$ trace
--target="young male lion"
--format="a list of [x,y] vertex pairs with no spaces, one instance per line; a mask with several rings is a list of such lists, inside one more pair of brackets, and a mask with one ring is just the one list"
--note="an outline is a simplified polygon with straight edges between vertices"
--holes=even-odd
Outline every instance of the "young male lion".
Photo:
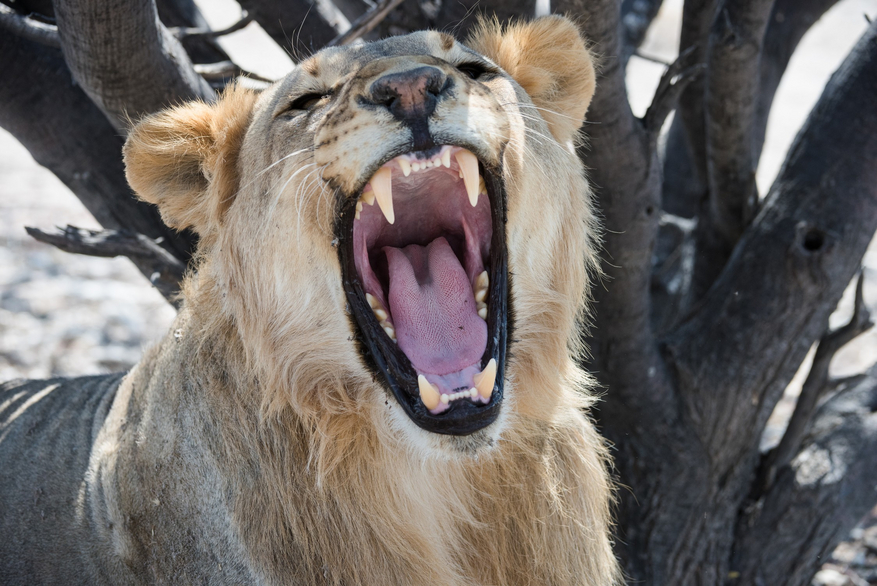
[[300,64],[289,76],[260,93],[234,87],[214,104],[191,103],[146,118],[133,129],[125,149],[129,180],[139,196],[157,205],[170,226],[195,229],[200,237],[198,269],[185,280],[183,305],[172,332],[127,375],[7,383],[0,394],[0,536],[0,584],[284,584],[405,585],[614,584],[619,576],[610,546],[610,495],[605,448],[583,410],[591,403],[586,379],[571,357],[579,352],[577,326],[587,295],[587,272],[594,265],[595,229],[588,186],[572,144],[594,91],[594,70],[577,28],[559,16],[506,28],[485,24],[466,46],[443,33],[422,32],[354,47],[326,49]]

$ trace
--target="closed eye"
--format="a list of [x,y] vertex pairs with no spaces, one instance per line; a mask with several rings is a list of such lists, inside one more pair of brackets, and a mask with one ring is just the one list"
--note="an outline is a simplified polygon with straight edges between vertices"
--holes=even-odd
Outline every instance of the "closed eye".
[[496,72],[484,64],[472,61],[474,62],[468,62],[457,64],[456,67],[459,71],[466,75],[473,80],[477,80],[482,76]]
[[321,101],[330,97],[331,97],[331,92],[313,92],[311,93],[305,94],[294,99],[289,106],[289,110],[300,110],[305,111],[309,110],[315,106]]

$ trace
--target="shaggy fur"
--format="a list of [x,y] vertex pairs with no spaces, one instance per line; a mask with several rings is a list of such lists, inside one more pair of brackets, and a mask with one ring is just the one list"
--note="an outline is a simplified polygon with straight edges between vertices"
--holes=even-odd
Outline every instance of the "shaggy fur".
[[[620,580],[610,544],[610,487],[605,446],[583,411],[590,407],[589,381],[571,358],[580,352],[577,332],[587,299],[588,271],[595,269],[595,227],[588,185],[571,145],[593,93],[593,70],[585,44],[569,20],[554,16],[507,28],[485,23],[469,44],[505,70],[476,84],[452,66],[478,56],[446,34],[427,32],[320,52],[262,94],[232,87],[216,104],[188,104],[147,118],[133,129],[125,149],[129,180],[139,196],[158,205],[164,219],[175,228],[193,228],[199,235],[198,270],[185,280],[183,307],[171,332],[119,383],[76,380],[6,385],[0,395],[0,498],[4,504],[0,534],[16,537],[0,543],[0,583],[186,584],[483,585],[542,584],[607,586]],[[501,415],[495,423],[470,436],[439,436],[415,427],[364,360],[346,304],[333,232],[340,201],[360,189],[384,154],[408,141],[407,129],[357,105],[356,96],[375,76],[428,63],[454,76],[459,92],[437,108],[429,127],[434,136],[477,144],[482,157],[501,164],[508,197],[507,236],[514,322]],[[302,94],[328,92],[309,116],[287,116],[289,101]],[[47,531],[32,493],[58,511]],[[34,423],[51,417],[63,421],[64,434]],[[80,421],[70,413],[90,410]]]

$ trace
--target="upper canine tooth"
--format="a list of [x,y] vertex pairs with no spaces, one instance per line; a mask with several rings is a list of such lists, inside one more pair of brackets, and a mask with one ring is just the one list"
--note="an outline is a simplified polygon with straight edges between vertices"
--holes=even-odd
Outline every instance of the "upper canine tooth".
[[399,158],[398,163],[405,177],[409,176],[412,170],[411,165],[409,161],[403,158]]
[[441,399],[438,391],[422,374],[418,376],[418,383],[420,396],[423,403],[430,410],[435,409],[438,405]]
[[389,224],[393,224],[395,220],[393,205],[391,169],[387,167],[381,167],[374,175],[371,180],[371,185],[379,206]]
[[495,359],[491,358],[487,365],[481,373],[474,375],[473,381],[478,392],[484,399],[489,400],[492,394],[495,382],[497,370],[497,364]]
[[443,153],[441,157],[441,161],[445,168],[450,168],[450,153],[451,155],[450,149],[446,149]]
[[470,203],[473,207],[477,206],[479,193],[479,180],[478,161],[474,154],[466,150],[461,150],[454,154],[461,171]]

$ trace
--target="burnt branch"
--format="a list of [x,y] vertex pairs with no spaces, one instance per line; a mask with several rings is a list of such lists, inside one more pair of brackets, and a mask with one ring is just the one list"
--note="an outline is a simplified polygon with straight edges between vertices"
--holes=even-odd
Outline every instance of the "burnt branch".
[[877,227],[877,115],[872,98],[877,92],[877,25],[872,25],[833,77],[798,136],[760,214],[741,239],[725,269],[696,310],[669,335],[665,346],[676,370],[691,421],[698,428],[718,470],[732,465],[751,453],[772,410],[812,344],[822,335],[827,318],[855,273]]
[[649,135],[649,140],[654,151],[662,127],[667,117],[674,109],[681,94],[687,86],[705,71],[705,65],[693,63],[694,48],[689,48],[678,56],[662,75],[652,101],[643,119],[643,123]]
[[779,586],[791,586],[808,583],[826,557],[874,505],[877,480],[877,365],[855,384],[831,398],[818,411],[802,448],[789,463],[778,470],[775,484],[762,500],[743,514],[737,528],[732,569],[739,573],[738,584],[769,584]]
[[637,54],[636,50],[644,41],[650,25],[658,13],[664,0],[623,0],[621,8],[621,23],[623,31],[622,43],[622,58],[625,66],[632,55]]
[[[161,246],[182,263],[188,262],[195,247],[195,236],[189,232],[178,233],[163,223],[156,208],[137,199],[127,184],[121,154],[123,140],[100,110],[73,80],[60,51],[14,35],[0,35],[0,94],[0,125],[24,145],[37,162],[51,171],[74,193],[102,226],[111,229],[127,229],[161,242]],[[149,266],[135,260],[135,265],[148,276],[152,272]]]
[[[704,75],[692,81],[680,95],[676,113],[668,135],[664,167],[664,208],[667,212],[690,219],[697,215],[707,191],[706,135],[705,124],[705,110],[706,80]],[[691,59],[696,63],[705,63],[707,59],[708,36],[718,4],[718,0],[686,0],[684,4],[680,40],[680,53],[690,49],[694,52]]]
[[[451,32],[458,38],[466,38],[480,15],[490,18],[495,18],[500,22],[507,22],[511,20],[520,18],[529,19],[535,15],[536,0],[451,0],[441,2],[434,24],[435,28]],[[564,13],[568,11],[560,5],[569,6],[566,1],[559,4],[551,3],[555,12]]]
[[237,22],[226,28],[214,31],[206,28],[196,27],[173,27],[168,29],[176,38],[182,41],[186,39],[197,38],[214,39],[240,31],[251,23],[255,19],[243,9],[241,17]]
[[194,64],[194,70],[205,79],[210,82],[219,81],[224,82],[240,76],[245,76],[257,81],[272,83],[274,81],[257,74],[243,69],[231,61],[221,61],[223,62],[204,64]]
[[711,284],[753,215],[758,199],[755,181],[754,125],[758,92],[758,68],[762,42],[773,0],[724,0],[709,34],[706,98],[706,137],[709,204],[702,220],[704,233],[710,234],[699,251],[700,264],[696,267],[696,286],[701,288],[696,297]]
[[50,47],[59,48],[61,43],[56,26],[17,12],[4,4],[0,3],[0,27],[11,33]]
[[589,343],[593,358],[591,366],[602,382],[611,389],[602,408],[606,423],[623,427],[623,422],[648,412],[651,417],[673,419],[671,387],[656,346],[650,322],[651,304],[650,297],[651,263],[660,214],[660,169],[646,129],[630,110],[620,55],[619,4],[613,0],[562,0],[554,4],[555,9],[578,20],[586,37],[595,41],[592,51],[605,57],[598,73],[596,93],[588,111],[587,143],[578,150],[588,170],[605,222],[603,265],[606,280],[595,287],[595,300],[600,309],[595,316],[595,327]]
[[763,146],[769,113],[778,87],[790,60],[804,34],[817,22],[826,11],[836,4],[838,0],[776,0],[769,21],[763,44],[762,55],[759,65],[759,92],[757,102],[754,143],[756,161],[760,155]]
[[179,42],[159,21],[154,0],[55,0],[55,10],[65,59],[77,82],[108,117],[119,132],[126,133],[130,120],[179,102],[197,99],[211,101],[215,95],[207,82],[196,73],[188,56]]
[[[857,281],[854,311],[848,323],[838,329],[826,332],[819,341],[809,373],[804,383],[794,411],[787,428],[778,446],[766,455],[756,485],[757,495],[769,490],[774,482],[777,470],[788,465],[794,455],[798,452],[805,433],[808,428],[819,401],[836,388],[836,381],[829,380],[829,366],[836,353],[855,338],[869,330],[874,325],[863,298],[864,276],[860,273]],[[843,383],[846,387],[853,381],[844,379]]]
[[56,247],[66,252],[108,258],[122,256],[132,259],[140,266],[148,268],[147,276],[152,284],[170,301],[176,306],[180,282],[184,275],[187,266],[162,248],[158,241],[143,235],[124,230],[87,230],[69,225],[58,233],[51,234],[32,227],[26,227],[27,233],[36,240]]
[[326,45],[328,46],[337,46],[346,45],[367,34],[380,24],[403,0],[380,0],[375,6],[352,23],[350,29],[335,38]]
[[338,35],[347,25],[347,20],[330,0],[240,0],[239,4],[251,15],[275,42],[290,53],[294,60],[300,61],[323,47]]

